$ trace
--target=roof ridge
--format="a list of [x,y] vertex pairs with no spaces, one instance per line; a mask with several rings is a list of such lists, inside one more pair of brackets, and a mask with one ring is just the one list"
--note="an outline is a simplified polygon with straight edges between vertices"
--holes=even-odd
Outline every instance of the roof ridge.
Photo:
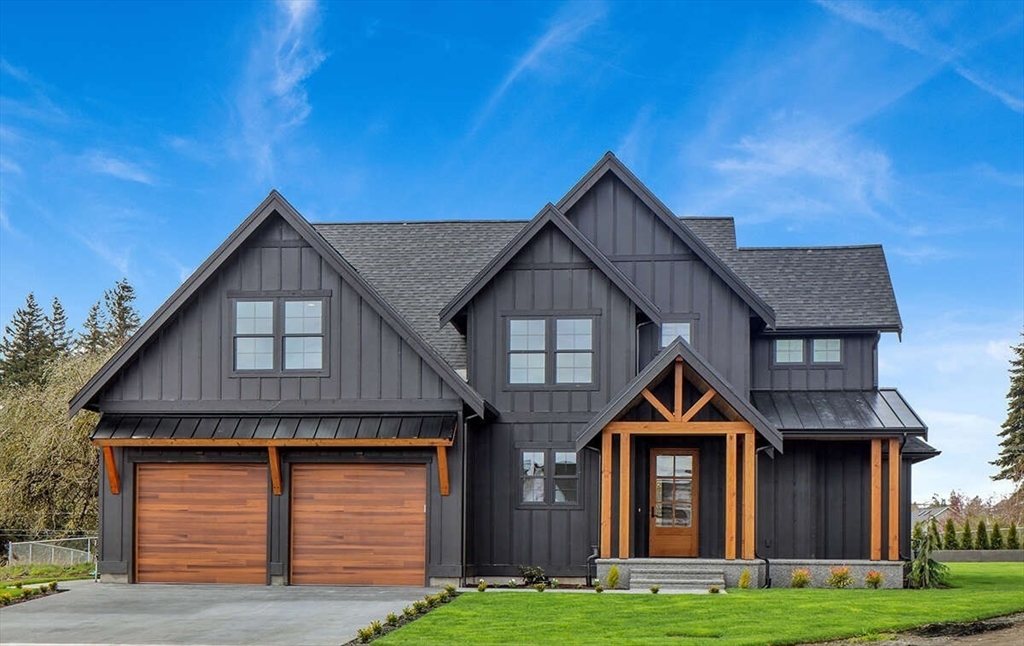
[[871,244],[851,245],[832,245],[810,246],[747,246],[737,247],[736,251],[741,251],[754,250],[758,251],[763,250],[831,250],[852,249],[883,248],[882,243],[869,243]]
[[328,222],[311,222],[314,226],[329,225],[334,226],[357,225],[384,224],[404,225],[409,224],[453,224],[476,223],[520,223],[525,224],[529,222],[529,219],[445,219],[443,220],[391,220]]
[[735,216],[708,216],[686,215],[681,216],[675,216],[681,220],[735,220]]

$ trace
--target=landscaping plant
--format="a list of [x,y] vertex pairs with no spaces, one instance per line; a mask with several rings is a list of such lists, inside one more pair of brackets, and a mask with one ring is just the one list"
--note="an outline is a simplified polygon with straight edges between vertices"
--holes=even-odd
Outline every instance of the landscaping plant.
[[546,583],[547,579],[546,573],[542,568],[534,566],[525,566],[519,565],[518,569],[522,578],[525,586],[532,586],[538,583]]
[[652,594],[656,594],[659,592],[660,588],[658,585],[652,585],[649,589]]
[[792,570],[790,586],[793,588],[804,588],[810,585],[811,581],[811,575],[809,570],[805,568],[799,568]]
[[619,569],[617,565],[612,565],[609,570],[607,578],[608,587],[615,590],[618,586],[620,575]]
[[749,589],[751,586],[751,574],[749,568],[745,568],[742,572],[739,578],[738,585],[739,589]]
[[476,589],[480,592],[485,592],[488,586],[487,582],[483,579],[480,579]]
[[931,534],[924,532],[918,524],[914,529],[911,542],[914,556],[911,565],[908,582],[912,588],[934,588],[944,584],[948,574],[948,567],[932,559],[932,553],[937,547]]
[[865,584],[868,588],[877,589],[881,586],[884,580],[884,577],[882,573],[876,570],[869,570],[865,577]]
[[400,621],[400,616],[392,612],[386,616],[386,623],[391,627],[397,626]]
[[991,538],[990,539],[990,547],[994,550],[1002,550],[1004,545],[1002,530],[997,519],[993,525]]
[[835,566],[830,569],[828,578],[826,580],[826,584],[830,587],[840,589],[848,587],[854,582],[849,566]]
[[1008,549],[1020,549],[1021,547],[1018,533],[1018,529],[1014,520],[1010,526],[1007,538],[1006,547]]
[[975,545],[973,539],[971,526],[969,520],[964,520],[964,526],[963,533],[960,540],[960,549],[967,550],[974,549]]
[[711,586],[709,589],[709,593],[713,594],[717,594],[720,592],[720,588],[717,586]]
[[985,522],[984,520],[979,520],[977,527],[977,531],[975,541],[975,548],[979,550],[987,550],[991,548],[988,534]]
[[948,518],[946,522],[943,546],[945,550],[955,550],[960,549],[960,544],[957,539],[955,524],[952,518]]

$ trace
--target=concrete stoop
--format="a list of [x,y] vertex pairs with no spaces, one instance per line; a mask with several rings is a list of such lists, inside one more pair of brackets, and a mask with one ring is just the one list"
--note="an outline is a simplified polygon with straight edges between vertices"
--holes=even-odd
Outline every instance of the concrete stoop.
[[721,591],[726,588],[724,570],[706,566],[690,567],[682,567],[675,564],[671,567],[652,565],[639,565],[631,568],[629,583],[629,589],[635,589],[646,590],[655,585],[663,590],[706,591],[712,587],[718,587]]

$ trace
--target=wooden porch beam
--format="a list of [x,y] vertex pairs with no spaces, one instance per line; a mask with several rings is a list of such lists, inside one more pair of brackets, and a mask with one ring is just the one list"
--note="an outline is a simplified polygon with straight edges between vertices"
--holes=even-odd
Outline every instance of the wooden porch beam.
[[107,447],[127,446],[138,447],[223,447],[246,448],[289,447],[336,447],[341,448],[410,447],[428,447],[449,446],[453,445],[453,440],[434,438],[387,438],[383,439],[363,438],[285,438],[245,439],[227,438],[222,439],[206,438],[105,438],[92,440],[93,445]]
[[631,451],[631,436],[627,433],[622,433],[620,437],[620,444],[619,525],[619,558],[625,559],[630,557],[630,529],[632,516],[631,511],[630,491]]
[[676,358],[674,366],[674,412],[673,419],[680,422],[683,414],[683,388],[684,384],[683,363],[682,358]]
[[882,487],[881,483],[882,465],[881,439],[872,439],[871,443],[870,494],[870,559],[877,561],[882,559],[881,540],[882,535],[881,526],[881,493]]
[[900,527],[900,468],[901,464],[899,439],[890,437],[888,456],[889,464],[888,513],[888,560],[893,561],[899,560]]
[[742,534],[741,557],[747,560],[755,559],[755,542],[756,468],[755,435],[746,435],[743,440],[743,463]]
[[666,421],[674,421],[675,419],[674,413],[669,410],[653,393],[646,388],[642,392],[643,397],[654,407],[657,412],[661,414]]
[[626,433],[634,435],[707,435],[754,434],[754,428],[746,422],[627,422],[611,422],[605,428],[608,432],[617,433]]
[[611,540],[612,536],[612,471],[613,467],[612,444],[612,433],[603,429],[602,436],[601,461],[601,494],[600,501],[601,509],[600,532],[600,558],[611,558],[612,552]]
[[736,550],[737,488],[737,436],[734,432],[726,435],[726,470],[725,483],[726,487],[725,504],[725,559],[730,560],[736,559]]
[[717,393],[713,388],[709,388],[700,399],[684,413],[678,421],[683,422],[688,422],[706,406]]
[[281,495],[282,491],[281,473],[280,466],[280,459],[277,447],[273,446],[268,446],[268,458],[270,469],[272,489],[273,495]]
[[450,495],[450,487],[447,454],[447,447],[443,446],[437,446],[437,457],[439,485],[441,497]]
[[103,452],[110,493],[114,495],[119,495],[121,490],[120,479],[118,470],[112,447],[108,446],[103,446]]

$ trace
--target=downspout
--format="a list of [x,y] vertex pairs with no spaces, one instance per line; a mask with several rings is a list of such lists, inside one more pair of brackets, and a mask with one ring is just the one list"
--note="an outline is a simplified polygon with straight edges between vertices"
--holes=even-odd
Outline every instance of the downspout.
[[[596,560],[599,556],[599,547],[596,545],[591,545],[592,553],[586,558],[586,585],[588,588],[592,586],[592,582],[596,577]],[[583,448],[595,451],[600,457],[600,450],[592,446],[588,445]],[[593,565],[593,576],[590,572]]]
[[462,483],[460,495],[460,502],[461,506],[460,515],[462,522],[462,539],[460,549],[460,586],[466,584],[466,573],[467,567],[466,563],[468,532],[467,513],[468,466],[469,438],[469,422],[474,418],[480,418],[479,414],[473,413],[462,419],[463,436],[462,467]]
[[[757,550],[755,548],[755,558],[764,561],[765,565],[765,581],[761,588],[771,588],[771,566],[768,558],[757,554]],[[766,445],[756,449],[755,454],[763,451],[773,459],[774,459],[774,448],[770,445]]]

